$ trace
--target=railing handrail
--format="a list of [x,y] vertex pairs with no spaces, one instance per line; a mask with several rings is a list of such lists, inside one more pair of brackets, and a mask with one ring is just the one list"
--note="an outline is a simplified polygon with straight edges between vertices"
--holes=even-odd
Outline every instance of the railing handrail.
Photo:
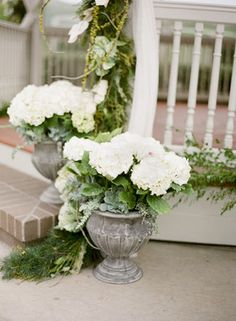
[[26,32],[26,33],[31,29],[29,28],[23,27],[19,24],[18,24],[11,22],[3,20],[0,20],[0,27],[17,31]]
[[209,22],[229,24],[235,24],[236,20],[236,6],[228,5],[202,4],[181,2],[181,1],[177,2],[158,0],[153,0],[157,18],[162,19],[179,20],[177,19],[188,21]]

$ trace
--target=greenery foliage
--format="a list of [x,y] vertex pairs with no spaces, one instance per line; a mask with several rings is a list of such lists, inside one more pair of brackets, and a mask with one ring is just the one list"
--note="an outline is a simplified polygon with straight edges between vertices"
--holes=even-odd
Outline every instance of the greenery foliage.
[[83,20],[84,11],[93,7],[93,19],[81,42],[88,46],[88,50],[86,60],[86,64],[84,72],[83,85],[85,86],[88,79],[92,85],[101,78],[105,79],[109,82],[108,93],[105,100],[99,105],[95,116],[96,126],[96,132],[103,131],[111,131],[118,127],[122,127],[126,121],[127,111],[127,107],[131,100],[131,90],[130,79],[133,77],[135,60],[134,56],[133,45],[131,41],[126,35],[124,31],[125,24],[127,20],[129,6],[131,1],[127,0],[117,1],[110,1],[108,7],[98,6],[94,6],[94,1],[84,0],[79,8],[78,13]]
[[71,273],[79,272],[82,267],[86,267],[96,263],[100,258],[99,253],[88,245],[81,232],[79,233],[70,233],[63,231],[53,230],[45,240],[38,244],[26,247],[27,248],[16,248],[9,256],[5,258],[0,269],[3,273],[3,278],[6,279],[18,278],[24,280],[37,281],[57,276],[58,274],[67,275]]
[[69,140],[72,136],[86,137],[87,134],[83,133],[78,133],[77,129],[73,126],[72,122],[71,113],[67,113],[61,116],[59,115],[54,115],[54,116],[45,120],[41,125],[37,126],[31,125],[26,123],[22,123],[21,126],[16,128],[17,132],[18,132],[23,136],[26,143],[29,144],[34,144],[39,143],[45,141],[51,140],[55,142],[59,142],[59,141],[63,143]]
[[[224,200],[225,202],[221,210],[221,214],[232,209],[236,204],[236,154],[233,150],[228,148],[218,149],[209,148],[195,141],[188,141],[187,144],[188,147],[185,151],[184,155],[188,159],[192,169],[191,174],[190,182],[197,195],[197,200],[207,194],[207,199],[213,201],[220,201]],[[218,187],[209,193],[207,193],[208,187]]]
[[4,117],[7,116],[7,110],[9,106],[9,103],[8,102],[4,102],[0,107],[0,117]]
[[24,4],[22,0],[8,0],[1,3],[0,4],[0,18],[1,20],[5,20],[16,23],[21,23],[22,20],[26,13],[26,10]]

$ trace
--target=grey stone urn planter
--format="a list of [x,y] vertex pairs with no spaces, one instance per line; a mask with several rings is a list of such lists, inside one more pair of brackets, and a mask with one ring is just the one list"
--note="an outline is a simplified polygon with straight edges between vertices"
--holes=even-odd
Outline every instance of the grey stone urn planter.
[[56,180],[58,170],[66,163],[63,158],[62,147],[62,143],[57,143],[49,141],[47,142],[39,143],[34,146],[34,151],[32,155],[32,162],[35,167],[39,172],[41,174],[46,178],[52,181],[48,188],[40,195],[40,200],[47,203],[56,204],[61,204],[63,203],[60,197],[59,193],[55,187],[55,178]]
[[94,269],[94,274],[96,278],[104,282],[116,284],[125,284],[134,282],[138,280],[142,277],[143,273],[140,267],[130,259],[130,256],[138,251],[141,247],[148,239],[151,233],[151,228],[149,223],[145,221],[142,215],[137,212],[133,212],[128,214],[115,214],[108,212],[95,211],[89,218],[87,224],[87,229],[90,236],[95,245],[96,245],[106,258]]

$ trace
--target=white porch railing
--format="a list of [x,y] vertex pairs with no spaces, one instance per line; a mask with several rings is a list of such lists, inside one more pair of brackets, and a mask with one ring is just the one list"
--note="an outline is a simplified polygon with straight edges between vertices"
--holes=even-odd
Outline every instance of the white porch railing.
[[41,49],[38,16],[38,6],[43,0],[23,0],[26,8],[27,12],[21,24],[19,25],[10,22],[0,21],[0,102],[11,100],[13,96],[29,83],[41,84]]
[[[217,99],[219,83],[222,51],[222,47],[225,25],[232,24],[232,27],[235,32],[234,37],[236,34],[236,7],[224,6],[215,6],[180,3],[174,3],[170,1],[162,1],[154,0],[155,14],[159,34],[161,22],[168,20],[173,22],[172,27],[173,39],[171,65],[169,76],[169,86],[167,100],[167,116],[164,139],[164,144],[172,146],[174,130],[173,130],[176,99],[178,88],[178,78],[179,64],[181,49],[181,34],[185,23],[190,21],[195,24],[195,33],[193,39],[193,46],[192,59],[187,107],[187,121],[183,126],[186,137],[191,137],[193,130],[196,102],[197,104],[197,98],[199,79],[200,62],[202,46],[202,39],[204,36],[204,24],[212,24],[215,26],[214,39],[214,47],[211,68],[211,75],[209,87],[208,106],[208,115],[206,121],[206,127],[204,141],[211,147],[213,142],[214,118],[217,111]],[[233,143],[234,121],[236,109],[236,96],[235,92],[236,72],[236,53],[232,54],[233,68],[232,72],[231,87],[229,97],[228,117],[225,132],[225,138],[224,142],[226,147],[232,147]]]

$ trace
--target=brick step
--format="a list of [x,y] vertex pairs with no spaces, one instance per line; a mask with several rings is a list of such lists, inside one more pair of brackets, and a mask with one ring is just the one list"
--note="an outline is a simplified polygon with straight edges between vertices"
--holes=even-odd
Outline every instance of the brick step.
[[0,239],[9,244],[28,243],[45,237],[49,231],[56,223],[59,210],[59,206],[50,204],[44,203],[39,200],[39,197],[42,192],[48,185],[47,183],[31,176],[18,171],[4,165],[0,164]]

